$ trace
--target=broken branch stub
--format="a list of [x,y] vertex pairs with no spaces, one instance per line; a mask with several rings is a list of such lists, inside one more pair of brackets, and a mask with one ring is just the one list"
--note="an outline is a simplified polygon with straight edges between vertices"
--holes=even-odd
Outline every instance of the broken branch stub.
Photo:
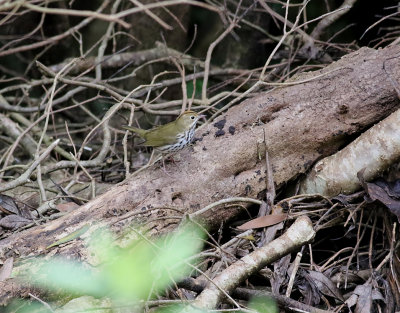
[[193,304],[196,307],[204,309],[211,309],[216,307],[225,294],[222,291],[229,293],[242,282],[255,273],[267,265],[292,252],[297,250],[302,246],[312,241],[315,235],[311,220],[307,216],[303,216],[296,219],[296,220],[283,235],[247,255],[227,268],[210,282],[206,288],[202,291]]

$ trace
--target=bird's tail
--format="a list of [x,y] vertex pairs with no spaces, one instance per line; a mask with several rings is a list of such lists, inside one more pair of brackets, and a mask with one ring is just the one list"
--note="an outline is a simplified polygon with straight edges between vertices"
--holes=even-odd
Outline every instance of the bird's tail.
[[146,132],[147,131],[139,128],[123,125],[122,128],[123,128],[130,131],[135,133],[142,137],[145,135]]

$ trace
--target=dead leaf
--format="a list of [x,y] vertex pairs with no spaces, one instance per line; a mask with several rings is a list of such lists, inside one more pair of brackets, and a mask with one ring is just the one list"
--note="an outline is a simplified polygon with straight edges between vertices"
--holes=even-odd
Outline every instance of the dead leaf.
[[262,216],[249,221],[237,227],[238,229],[242,230],[246,230],[255,228],[259,228],[271,226],[279,223],[283,221],[287,218],[288,214],[274,214],[272,215]]
[[372,201],[378,200],[380,202],[386,206],[392,213],[396,215],[400,223],[400,200],[395,198],[395,197],[390,196],[389,191],[391,194],[391,190],[385,189],[378,185],[373,183],[367,183],[367,190],[368,194]]
[[385,302],[385,298],[383,296],[377,289],[373,289],[372,292],[372,299],[375,300],[380,300],[384,302]]
[[400,180],[396,180],[392,182],[387,181],[383,179],[377,179],[374,183],[383,188],[390,197],[400,199]]
[[[389,281],[382,278],[382,284],[384,295],[384,300],[381,300],[385,303],[386,307],[386,312],[395,312],[396,302],[399,303],[396,298],[398,298],[398,293],[400,293],[400,290],[394,291],[397,294],[393,294],[393,290],[390,285]],[[392,276],[388,278],[392,280]]]
[[358,297],[357,295],[353,293],[345,302],[348,307],[350,308],[352,307],[357,303]]
[[[379,290],[372,287],[371,282],[366,282],[365,284],[357,286],[351,295],[345,302],[349,308],[350,308],[356,305],[354,312],[357,313],[365,313],[372,312],[372,308],[373,302],[379,300],[383,302],[387,305],[386,300],[382,294]],[[390,310],[385,312],[391,312]]]
[[270,280],[273,294],[277,295],[281,294],[279,292],[281,286],[285,280],[287,275],[286,276],[290,263],[291,255],[289,254],[274,263],[274,268],[273,275]]
[[340,291],[336,286],[331,279],[324,275],[323,273],[315,271],[307,271],[309,275],[310,279],[311,278],[318,288],[320,292],[327,296],[329,296],[335,298],[344,302],[345,301]]
[[69,212],[74,210],[79,207],[79,205],[73,202],[68,202],[64,203],[61,203],[57,205],[56,206],[57,210],[59,210],[61,212]]
[[12,257],[7,259],[6,260],[3,265],[1,269],[0,270],[0,282],[5,280],[9,278],[11,275],[13,267],[13,259]]
[[355,288],[354,293],[358,295],[358,298],[356,307],[354,312],[357,313],[367,313],[372,312],[372,286],[368,284],[369,285],[360,285]]
[[13,198],[6,195],[0,194],[0,210],[7,214],[15,214],[20,215],[20,212]]
[[372,183],[365,182],[363,175],[364,171],[365,170],[361,170],[357,175],[364,189],[367,193],[371,201],[379,201],[389,209],[393,214],[397,216],[399,223],[400,221],[400,203],[399,180],[393,183],[389,183],[381,179],[376,181]]
[[11,229],[19,228],[24,226],[32,222],[31,220],[25,218],[18,215],[12,214],[0,219],[0,226],[4,228]]
[[297,281],[297,285],[298,289],[303,296],[304,298],[304,303],[308,304],[309,305],[317,305],[319,304],[321,300],[320,291],[319,291],[317,286],[312,278],[308,275],[307,271],[300,269],[299,268],[298,275],[300,279]]

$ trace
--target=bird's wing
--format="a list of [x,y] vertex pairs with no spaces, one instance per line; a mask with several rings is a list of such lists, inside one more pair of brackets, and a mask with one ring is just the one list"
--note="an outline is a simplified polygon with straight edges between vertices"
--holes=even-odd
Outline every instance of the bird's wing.
[[149,131],[146,137],[146,141],[144,143],[145,146],[150,146],[157,147],[167,145],[175,142],[176,140],[176,134],[167,127],[162,127],[168,125],[163,125],[163,126],[158,127],[156,132]]
[[135,133],[144,138],[144,137],[146,134],[147,130],[140,129],[136,127],[126,126],[128,125],[123,125],[122,128],[123,128],[130,131]]

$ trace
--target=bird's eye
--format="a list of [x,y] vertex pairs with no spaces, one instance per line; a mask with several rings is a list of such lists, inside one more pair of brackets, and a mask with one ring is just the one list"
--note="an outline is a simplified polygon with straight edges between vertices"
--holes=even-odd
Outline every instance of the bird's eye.
[[195,116],[192,115],[190,118],[193,120],[194,118],[195,120]]

